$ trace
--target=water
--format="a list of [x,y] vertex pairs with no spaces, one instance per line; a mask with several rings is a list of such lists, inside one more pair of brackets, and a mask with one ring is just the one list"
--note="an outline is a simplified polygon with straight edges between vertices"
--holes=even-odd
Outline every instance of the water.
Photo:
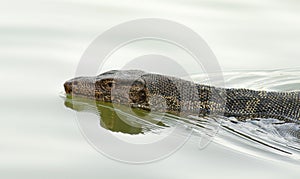
[[[65,80],[73,77],[79,60],[84,51],[93,39],[103,31],[122,22],[139,18],[151,17],[164,18],[182,23],[200,34],[208,43],[216,55],[223,70],[227,72],[226,87],[247,87],[257,89],[284,90],[299,90],[298,82],[299,52],[300,40],[299,3],[293,0],[285,1],[224,1],[214,0],[192,1],[144,1],[140,2],[107,0],[99,1],[67,1],[32,0],[28,1],[11,0],[1,2],[0,11],[0,80],[1,84],[0,105],[1,119],[0,134],[0,178],[153,178],[197,178],[201,177],[210,178],[255,178],[299,178],[299,165],[292,162],[293,157],[283,156],[281,152],[270,156],[263,150],[258,150],[262,145],[254,146],[243,138],[227,130],[201,151],[197,146],[199,136],[193,137],[178,151],[164,160],[145,165],[130,165],[114,161],[100,154],[92,148],[82,135],[75,119],[75,113],[65,107],[64,102],[58,95]],[[291,70],[270,70],[292,68]]]

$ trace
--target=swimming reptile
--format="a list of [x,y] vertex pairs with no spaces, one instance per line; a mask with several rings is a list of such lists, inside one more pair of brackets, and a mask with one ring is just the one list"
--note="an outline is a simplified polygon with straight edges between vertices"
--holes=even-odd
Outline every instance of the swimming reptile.
[[147,73],[143,71],[135,70],[112,70],[93,77],[77,77],[67,81],[63,84],[67,95],[84,97],[96,100],[121,104],[150,111],[166,112],[178,115],[196,115],[201,117],[210,116],[217,116],[234,117],[240,120],[263,118],[273,118],[281,120],[284,122],[300,122],[300,92],[294,92],[257,91],[248,89],[229,89],[216,87],[200,84],[174,77],[151,73]]

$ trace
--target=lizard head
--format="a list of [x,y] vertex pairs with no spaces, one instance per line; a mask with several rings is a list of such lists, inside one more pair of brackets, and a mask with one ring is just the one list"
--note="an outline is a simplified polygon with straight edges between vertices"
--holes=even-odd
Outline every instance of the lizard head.
[[112,70],[93,77],[77,77],[67,81],[64,84],[65,91],[67,95],[76,96],[80,96],[89,98],[94,99],[98,101],[111,102],[122,104],[126,104],[135,105],[141,108],[146,108],[147,104],[147,91],[146,87],[145,82],[141,77],[145,72],[137,70]]

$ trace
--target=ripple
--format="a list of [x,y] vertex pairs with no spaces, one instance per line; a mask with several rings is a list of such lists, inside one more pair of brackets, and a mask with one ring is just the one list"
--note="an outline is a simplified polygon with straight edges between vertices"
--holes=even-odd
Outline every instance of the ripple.
[[[273,159],[287,160],[295,162],[300,162],[300,123],[288,123],[275,119],[253,119],[242,122],[234,118],[223,118],[217,141],[229,147],[260,157],[267,157]],[[224,72],[223,74],[225,82],[227,88],[247,88],[256,90],[281,91],[300,91],[300,71],[299,67],[294,69],[284,69],[265,71],[244,71]],[[204,81],[199,75],[194,78],[197,81]]]

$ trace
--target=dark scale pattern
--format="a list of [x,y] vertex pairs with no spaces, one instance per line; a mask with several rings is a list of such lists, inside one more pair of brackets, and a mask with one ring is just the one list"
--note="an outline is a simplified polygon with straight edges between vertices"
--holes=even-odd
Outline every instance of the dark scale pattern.
[[[159,96],[165,100],[166,104],[167,111],[174,112],[178,114],[192,114],[200,116],[205,116],[218,114],[219,115],[223,115],[225,110],[225,101],[226,97],[225,94],[225,90],[212,87],[204,85],[200,85],[195,83],[177,78],[155,74],[146,74],[141,77],[146,82],[146,88],[148,92],[147,96],[150,98],[154,96]],[[157,106],[163,107],[158,104],[150,104],[152,109],[156,110]],[[156,103],[152,101],[151,103]]]
[[226,91],[227,95],[226,108],[225,112],[227,117],[233,116],[241,119],[254,118],[276,118],[281,120],[290,121],[294,121],[299,119],[299,115],[300,105],[299,96],[294,93],[296,92],[287,93],[289,92],[275,92],[257,91],[245,89],[227,89]]
[[143,78],[149,91],[148,96],[155,95],[159,95],[166,100],[167,110],[174,111],[178,113],[186,112],[199,115],[200,116],[205,116],[217,114],[218,115],[223,115],[227,117],[235,117],[242,120],[254,118],[275,118],[286,121],[292,121],[299,120],[300,103],[299,98],[299,93],[293,92],[276,92],[258,91],[246,89],[224,89],[198,84],[172,77],[155,74],[144,74]]
[[[180,103],[181,99],[180,90],[177,85],[175,81],[165,76],[152,74],[147,74],[142,76],[142,78],[145,82],[146,88],[148,93],[147,94],[148,98],[155,97],[159,96],[165,100],[167,111],[171,111],[180,112]],[[152,109],[156,107],[161,105],[150,104],[151,107],[152,105]],[[157,101],[152,101],[152,103],[156,102]]]
[[212,91],[211,87],[202,85],[197,85],[198,92],[199,96],[199,101],[201,101],[199,108],[199,116],[205,116],[210,115],[212,109],[210,103],[211,98],[212,100],[212,95],[211,91]]

